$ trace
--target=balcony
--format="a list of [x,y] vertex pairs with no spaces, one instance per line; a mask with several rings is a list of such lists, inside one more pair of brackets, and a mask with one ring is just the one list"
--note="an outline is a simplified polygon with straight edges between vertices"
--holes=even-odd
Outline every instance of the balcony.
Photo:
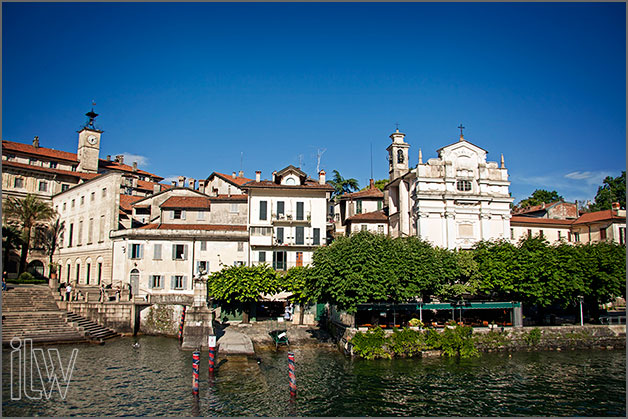
[[261,262],[255,261],[251,262],[251,266],[255,266],[265,264],[271,267],[277,271],[285,271],[293,267],[304,266],[308,266],[309,264],[304,262],[300,262],[292,261],[289,262],[285,261],[271,261]]
[[311,212],[303,212],[301,219],[298,218],[296,212],[287,212],[282,214],[271,213],[271,220],[273,224],[277,224],[290,225],[298,224],[311,225]]

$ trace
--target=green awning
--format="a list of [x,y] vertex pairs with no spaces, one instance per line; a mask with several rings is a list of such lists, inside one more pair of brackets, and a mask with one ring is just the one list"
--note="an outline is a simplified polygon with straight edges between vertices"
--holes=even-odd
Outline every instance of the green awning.
[[521,306],[521,302],[467,302],[468,305],[460,306],[449,303],[427,303],[423,304],[417,303],[391,304],[385,303],[363,304],[358,305],[358,310],[363,310],[367,311],[374,310],[380,310],[413,311],[417,311],[421,308],[424,310],[449,310],[462,308],[463,310],[474,309],[510,309]]

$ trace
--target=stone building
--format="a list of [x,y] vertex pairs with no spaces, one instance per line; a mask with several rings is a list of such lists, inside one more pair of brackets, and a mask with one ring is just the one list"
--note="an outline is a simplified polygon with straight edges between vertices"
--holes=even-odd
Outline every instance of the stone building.
[[272,180],[261,180],[261,172],[257,171],[255,180],[244,184],[241,189],[248,194],[249,202],[248,227],[250,235],[250,264],[267,263],[277,270],[285,270],[294,266],[302,266],[310,264],[314,248],[325,244],[325,237],[327,222],[327,207],[333,188],[325,182],[325,171],[320,172],[318,181],[308,178],[304,172],[291,165],[277,172],[273,172]]
[[502,156],[501,164],[486,161],[487,151],[469,142],[461,133],[459,141],[438,149],[438,157],[423,163],[420,149],[418,166],[410,170],[408,163],[409,144],[404,141],[406,135],[397,131],[391,135],[392,143],[388,148],[390,181],[386,186],[388,197],[389,229],[392,237],[415,235],[426,240],[439,247],[465,249],[481,240],[508,239],[510,230],[510,204],[513,200],[509,193],[508,173]]
[[[334,224],[336,236],[348,235],[353,231],[350,229],[345,232],[345,225],[348,219],[356,215],[376,212],[382,210],[384,206],[384,193],[374,186],[374,179],[370,179],[369,187],[363,190],[351,193],[346,193],[340,196],[338,202],[334,207]],[[375,232],[379,229],[375,226]],[[363,216],[361,220],[366,220]]]

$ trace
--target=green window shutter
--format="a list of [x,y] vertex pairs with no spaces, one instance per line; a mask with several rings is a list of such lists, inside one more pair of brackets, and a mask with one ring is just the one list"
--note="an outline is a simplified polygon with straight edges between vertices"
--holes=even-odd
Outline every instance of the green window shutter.
[[260,220],[267,220],[267,201],[260,201],[260,212],[259,216]]
[[320,228],[314,228],[313,231],[313,245],[320,245]]
[[143,259],[143,244],[140,244],[139,247],[139,259]]
[[185,246],[184,244],[183,260],[187,260],[188,247],[187,243]]
[[282,227],[278,227],[277,230],[277,240],[278,244],[283,244],[284,240],[284,228]]
[[285,214],[285,205],[284,201],[278,201],[277,204],[277,214]]
[[187,289],[187,276],[183,276],[182,279],[182,289]]
[[176,279],[176,277],[175,276],[171,276],[171,280],[170,289],[175,289]]
[[154,276],[150,276],[150,278],[148,282],[148,285],[150,289],[154,288]]
[[304,218],[304,203],[302,202],[297,202],[296,205],[297,212],[296,217],[297,220],[303,220]]
[[175,260],[176,260],[176,244],[172,244],[172,259]]
[[186,218],[186,212],[187,211],[183,210],[181,212],[181,219],[185,220]]
[[296,231],[295,244],[300,245],[304,244],[304,227],[300,226],[299,226],[295,228]]

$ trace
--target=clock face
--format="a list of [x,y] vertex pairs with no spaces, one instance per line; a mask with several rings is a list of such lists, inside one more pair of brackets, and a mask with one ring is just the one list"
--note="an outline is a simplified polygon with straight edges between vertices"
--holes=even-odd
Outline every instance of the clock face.
[[97,140],[97,137],[93,135],[92,135],[87,138],[88,143],[92,145],[96,144]]

